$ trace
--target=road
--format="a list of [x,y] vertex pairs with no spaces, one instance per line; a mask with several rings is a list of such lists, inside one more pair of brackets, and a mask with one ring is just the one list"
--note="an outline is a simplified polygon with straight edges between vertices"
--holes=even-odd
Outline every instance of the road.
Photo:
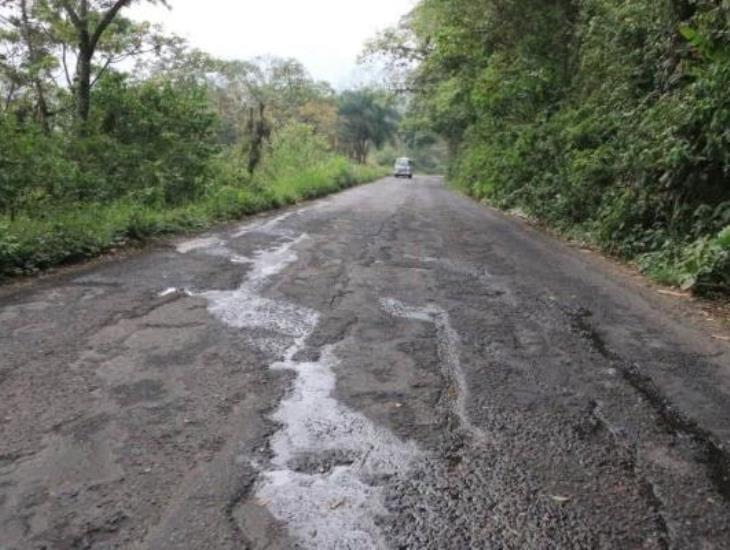
[[730,354],[727,346],[690,321],[682,321],[670,302],[594,255],[567,246],[447,189],[439,178],[418,177],[411,183],[390,178],[290,210],[247,220],[194,239],[183,239],[119,259],[98,262],[0,290],[0,548],[540,548],[730,548]]

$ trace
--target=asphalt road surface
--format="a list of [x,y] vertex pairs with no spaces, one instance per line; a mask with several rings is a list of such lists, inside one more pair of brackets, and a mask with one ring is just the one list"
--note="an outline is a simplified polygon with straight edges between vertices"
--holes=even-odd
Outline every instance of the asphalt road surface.
[[595,256],[573,249],[448,190],[438,178],[419,177],[410,182],[387,179],[289,210],[115,260],[103,261],[0,290],[0,549],[33,548],[434,548],[555,548],[730,549],[730,354],[727,344],[680,320],[665,300]]

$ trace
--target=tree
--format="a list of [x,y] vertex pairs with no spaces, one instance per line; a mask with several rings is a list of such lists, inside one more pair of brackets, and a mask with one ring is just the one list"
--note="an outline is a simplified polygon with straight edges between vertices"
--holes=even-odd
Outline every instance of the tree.
[[378,148],[393,138],[397,129],[397,123],[398,115],[384,94],[374,90],[365,89],[345,92],[340,96],[339,116],[341,120],[340,127],[341,144],[352,158],[361,164],[365,163],[371,146]]
[[423,62],[427,60],[432,48],[430,38],[424,38],[415,31],[419,21],[423,19],[417,7],[410,13],[403,17],[397,26],[387,28],[377,33],[375,37],[367,41],[363,50],[358,59],[358,63],[362,65],[371,65],[383,72],[387,86],[395,93],[410,93],[417,90],[417,82],[413,77],[417,74],[416,70]]
[[[51,113],[49,103],[49,91],[52,81],[52,74],[59,64],[52,53],[53,44],[46,30],[35,16],[35,3],[29,0],[7,0],[1,3],[0,21],[4,24],[0,32],[0,42],[2,49],[0,56],[0,73],[3,77],[4,105],[5,112],[14,104],[16,114],[23,118],[28,111],[32,111],[32,117],[47,132],[49,128],[48,120]],[[25,99],[25,105],[18,104],[17,99]]]
[[335,97],[324,96],[319,98],[311,99],[299,107],[297,117],[301,122],[314,128],[315,132],[325,138],[332,149],[336,148],[338,140],[338,108],[337,101]]
[[295,60],[272,57],[263,57],[248,61],[235,60],[231,61],[218,60],[197,51],[187,51],[180,47],[172,58],[163,57],[154,61],[152,71],[166,78],[172,78],[178,81],[192,81],[207,84],[212,103],[216,108],[221,119],[220,138],[226,144],[239,146],[245,158],[249,173],[253,173],[263,156],[263,148],[270,139],[272,133],[293,123],[307,123],[328,134],[329,142],[334,143],[334,130],[336,115],[334,104],[334,93],[329,84],[314,81],[301,63]]
[[223,104],[236,111],[240,111],[241,105],[246,113],[251,106],[258,110],[262,105],[267,113],[274,128],[280,128],[293,121],[299,121],[299,112],[304,105],[311,101],[334,98],[334,92],[328,84],[314,81],[301,63],[297,60],[267,56],[255,58],[251,61],[220,61],[218,71],[211,83],[216,89],[216,93]]
[[[84,123],[88,120],[90,109],[92,81],[92,62],[102,37],[115,20],[122,9],[131,5],[136,0],[53,0],[65,14],[71,24],[75,34],[76,44],[76,69],[73,81],[73,89],[76,111],[76,117],[79,122]],[[168,6],[167,0],[145,0],[149,2]]]
[[[162,36],[152,24],[138,23],[118,15],[123,8],[132,4],[134,0],[0,0],[0,75],[5,111],[12,109],[19,115],[32,110],[34,119],[48,130],[50,116],[66,110],[66,105],[52,105],[53,101],[70,91],[72,95],[75,119],[83,125],[89,118],[92,87],[112,66],[126,59],[148,53],[160,54],[165,47],[179,43],[179,38]],[[67,79],[65,85],[57,83],[58,77]],[[166,5],[166,0],[145,0]]]

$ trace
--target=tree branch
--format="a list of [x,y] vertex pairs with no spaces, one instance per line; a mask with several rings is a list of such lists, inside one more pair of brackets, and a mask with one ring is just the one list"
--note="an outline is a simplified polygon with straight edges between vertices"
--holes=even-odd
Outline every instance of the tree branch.
[[97,82],[106,71],[113,62],[113,56],[108,56],[104,64],[94,77],[90,84],[90,87],[94,87]]
[[69,88],[73,87],[73,82],[70,75],[67,62],[67,47],[64,41],[61,45],[62,47],[62,63],[64,70],[65,77]]
[[112,22],[120,10],[130,4],[132,0],[117,0],[114,4],[103,16],[93,33],[90,40],[91,51],[94,50],[102,34]]
[[67,13],[70,19],[73,24],[77,29],[82,27],[82,22],[80,18],[73,8],[68,0],[63,0],[62,5]]
[[151,47],[146,49],[142,48],[135,48],[117,55],[110,54],[106,56],[106,58],[103,64],[94,77],[91,83],[92,88],[108,69],[111,66],[129,58],[147,54],[156,51],[156,47]]

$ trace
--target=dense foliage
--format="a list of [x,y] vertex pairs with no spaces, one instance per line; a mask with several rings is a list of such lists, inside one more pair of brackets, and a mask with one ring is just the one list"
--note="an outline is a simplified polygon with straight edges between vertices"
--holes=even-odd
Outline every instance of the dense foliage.
[[370,45],[368,54],[385,56],[394,70],[398,86],[415,94],[410,119],[444,136],[453,154],[449,172],[453,182],[475,196],[507,208],[517,208],[573,236],[596,243],[611,252],[636,261],[648,273],[659,280],[703,292],[730,290],[730,33],[730,3],[719,0],[422,0],[400,27],[383,33]]
[[351,156],[363,162],[367,159],[371,145],[380,148],[395,134],[398,113],[390,104],[387,97],[371,90],[358,90],[343,93],[340,99],[339,112],[343,119],[341,135],[343,143],[347,144]]
[[[0,0],[0,265],[0,276],[33,271],[91,255],[152,235],[202,227],[210,223],[303,200],[381,175],[384,170],[366,164],[369,150],[385,143],[396,128],[390,118],[389,97],[366,89],[337,95],[327,83],[314,81],[300,63],[292,59],[262,58],[249,61],[222,61],[190,48],[179,38],[162,35],[157,28],[123,18],[131,0]],[[371,99],[367,113],[347,112],[348,98],[359,96]],[[357,148],[350,130],[354,117],[367,128],[357,136]]]

